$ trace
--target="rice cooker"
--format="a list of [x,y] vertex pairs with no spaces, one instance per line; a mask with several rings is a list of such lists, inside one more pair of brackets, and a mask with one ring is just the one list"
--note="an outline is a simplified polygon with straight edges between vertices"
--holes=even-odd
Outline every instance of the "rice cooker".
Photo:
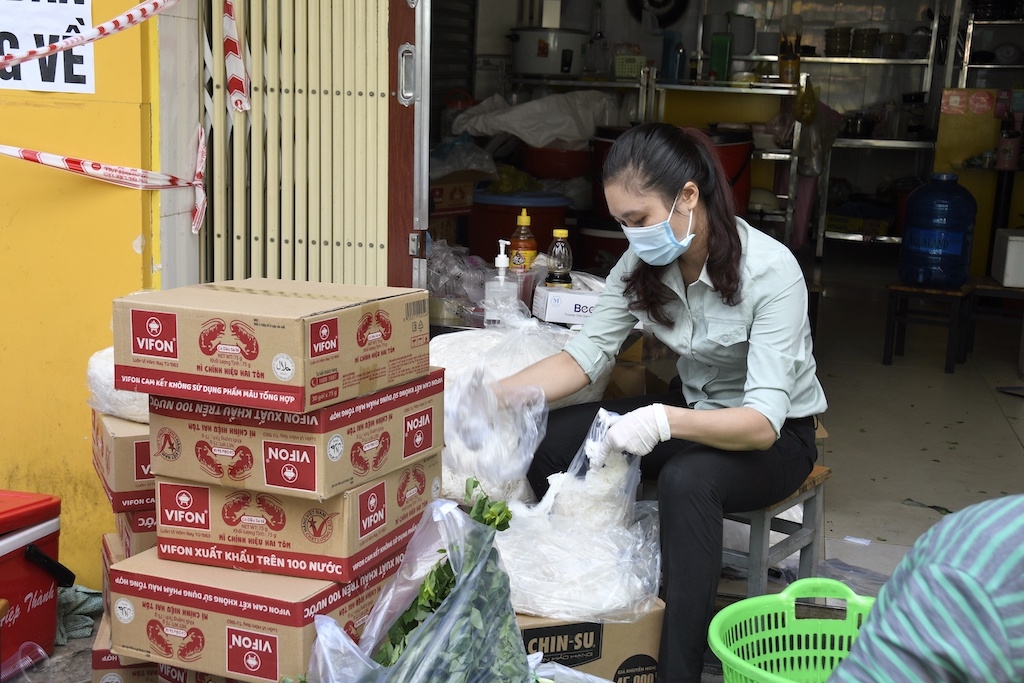
[[590,37],[587,32],[564,29],[531,28],[516,28],[508,37],[512,42],[512,72],[519,75],[558,77],[578,77],[583,73],[585,49]]

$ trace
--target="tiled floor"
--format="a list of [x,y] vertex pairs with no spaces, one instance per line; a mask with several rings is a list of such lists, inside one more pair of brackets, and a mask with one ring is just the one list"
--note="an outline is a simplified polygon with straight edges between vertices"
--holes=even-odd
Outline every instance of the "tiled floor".
[[908,329],[905,353],[889,366],[881,365],[886,305],[885,283],[895,279],[896,248],[868,249],[869,245],[828,243],[818,273],[825,288],[815,354],[830,407],[823,418],[829,432],[824,462],[834,470],[825,495],[825,557],[889,574],[915,540],[943,515],[931,506],[954,511],[989,498],[1024,491],[1024,398],[1002,393],[995,387],[1024,385],[1017,371],[1021,328],[1020,319],[979,321],[973,353],[951,374],[944,373],[945,327],[912,324]]
[[[944,328],[918,325],[909,327],[905,354],[888,367],[881,364],[886,302],[885,284],[895,279],[896,248],[828,242],[823,260],[807,259],[808,276],[824,285],[815,354],[830,407],[822,419],[829,433],[823,462],[834,470],[825,495],[825,561],[833,560],[888,576],[916,538],[943,516],[935,507],[953,511],[994,496],[1024,492],[1024,398],[999,392],[995,387],[1024,385],[1017,371],[1021,320],[980,322],[974,350],[952,375],[943,373]],[[80,665],[60,675],[68,683],[89,681],[87,650],[73,657]],[[705,675],[707,683],[722,680],[719,676]],[[71,648],[61,649],[62,656],[71,656]]]

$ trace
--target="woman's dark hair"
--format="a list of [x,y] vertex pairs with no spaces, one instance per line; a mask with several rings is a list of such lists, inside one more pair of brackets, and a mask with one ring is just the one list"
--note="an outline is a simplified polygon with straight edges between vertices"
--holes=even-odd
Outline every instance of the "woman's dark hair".
[[[630,128],[619,137],[610,149],[603,168],[604,185],[616,184],[634,194],[654,194],[662,198],[666,206],[671,205],[686,182],[693,180],[699,190],[699,201],[703,207],[707,222],[708,274],[716,290],[727,305],[738,304],[739,274],[741,245],[735,222],[734,200],[727,176],[711,140],[699,130],[662,123],[647,123]],[[659,279],[663,269],[676,265],[653,266],[642,262],[635,270],[624,277],[625,294],[630,301],[630,309],[644,311],[657,323],[670,326],[675,322],[667,317],[663,307],[676,295]]]

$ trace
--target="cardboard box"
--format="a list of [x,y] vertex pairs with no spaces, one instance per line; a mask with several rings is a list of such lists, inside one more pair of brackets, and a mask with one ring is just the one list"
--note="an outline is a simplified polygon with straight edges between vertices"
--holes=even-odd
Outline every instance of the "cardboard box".
[[544,652],[544,661],[553,661],[589,674],[615,682],[653,681],[656,673],[665,603],[658,598],[655,608],[634,623],[605,623],[569,622],[524,615],[516,615],[527,653]]
[[401,552],[367,569],[358,580],[344,584],[326,580],[277,576],[161,560],[151,549],[114,565],[110,569],[112,651],[117,654],[196,670],[253,683],[276,682],[286,676],[297,678],[305,673],[315,635],[314,615],[330,615],[351,632],[364,622],[378,596],[383,582],[397,571],[401,564]]
[[435,218],[431,217],[428,222],[428,233],[433,241],[444,240],[448,245],[453,246],[458,243],[458,225],[456,216],[443,216],[445,217]]
[[441,455],[436,453],[321,502],[158,477],[157,490],[158,532],[157,552],[161,558],[187,562],[293,576],[352,581],[372,565],[406,546],[427,504],[440,495]]
[[154,508],[149,510],[134,511],[115,514],[115,527],[123,545],[125,556],[129,557],[156,546],[156,531],[157,525],[154,494]]
[[150,459],[149,425],[129,421],[109,415],[105,415],[93,410],[93,462],[114,513],[138,510],[151,510],[155,507],[154,482]]
[[157,671],[157,683],[230,683],[231,679],[202,672],[178,666],[160,663],[156,665]]
[[57,625],[57,583],[53,576],[38,564],[27,559],[25,549],[30,543],[54,561],[58,559],[61,499],[51,495],[4,490],[0,490],[0,591],[9,604],[9,610],[0,620],[0,662],[5,662],[17,652],[22,643],[35,642],[48,654],[53,652]]
[[116,655],[111,650],[111,637],[109,609],[106,609],[96,629],[91,661],[92,683],[156,683],[158,674],[157,665],[144,660]]
[[617,360],[613,367],[611,376],[603,396],[603,400],[611,400],[621,398],[641,396],[648,394],[662,393],[668,391],[668,384],[643,363],[632,362]]
[[997,229],[992,257],[992,277],[1005,287],[1024,287],[1024,229]]
[[595,292],[557,288],[550,288],[542,285],[535,288],[532,309],[532,314],[543,321],[555,323],[578,324],[584,322],[591,314],[601,293]]
[[152,468],[157,475],[320,501],[400,468],[418,456],[441,451],[443,444],[443,410],[444,368],[435,368],[425,377],[301,415],[272,410],[231,406],[155,396],[150,396],[150,429],[153,453]]
[[427,291],[417,289],[347,285],[253,278],[138,293],[114,300],[114,328],[115,388],[165,396],[302,413],[427,375],[429,331]]
[[480,181],[491,176],[483,171],[473,170],[461,170],[446,175],[436,180],[430,182],[430,198],[433,203],[430,213],[430,219],[440,216],[467,214],[471,211],[473,204],[473,197],[476,184]]
[[119,534],[115,533],[103,534],[101,541],[102,573],[102,596],[105,612],[110,612],[109,570],[111,566],[127,558],[126,557],[125,547]]

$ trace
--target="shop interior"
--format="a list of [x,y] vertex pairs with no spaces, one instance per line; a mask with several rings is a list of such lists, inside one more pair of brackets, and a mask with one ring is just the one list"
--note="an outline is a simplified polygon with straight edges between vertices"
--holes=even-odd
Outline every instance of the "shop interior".
[[[875,595],[921,534],[947,515],[984,500],[1024,492],[1024,185],[1019,157],[1024,103],[1024,2],[989,0],[853,0],[839,4],[813,0],[420,0],[420,11],[429,21],[429,209],[424,281],[429,292],[429,327],[434,339],[484,327],[488,312],[480,300],[503,240],[509,240],[525,210],[539,252],[546,257],[556,229],[565,229],[573,258],[573,284],[592,302],[603,278],[627,245],[603,202],[600,163],[620,132],[640,122],[663,121],[707,131],[731,177],[738,210],[749,223],[789,246],[804,269],[818,374],[829,403],[818,433],[818,463],[832,470],[824,486],[817,573],[844,581],[861,595]],[[893,289],[903,276],[905,230],[916,220],[914,194],[928,187],[933,173],[952,174],[977,205],[972,223],[955,226],[973,246],[957,256],[968,283],[960,296],[917,292],[903,298],[921,315],[907,323],[894,347]],[[636,393],[669,382],[674,359],[640,332],[609,390]],[[57,648],[50,660],[50,679],[89,680],[91,639],[79,638]],[[536,308],[551,261],[543,257],[532,274],[517,277],[517,294],[531,313],[564,329],[582,321]],[[718,590],[723,606],[747,596],[750,585],[740,569],[726,567]],[[766,591],[779,592],[801,572],[795,554],[773,565]],[[709,657],[705,683],[722,681],[720,663]]]
[[[819,460],[834,470],[825,488],[824,565],[841,573],[863,569],[873,580],[887,577],[918,536],[948,512],[990,497],[1022,492],[1015,482],[1024,464],[1019,422],[1024,404],[1010,389],[1022,383],[1020,311],[1013,300],[996,301],[995,315],[977,316],[973,349],[951,374],[943,371],[947,336],[944,326],[909,325],[904,353],[883,366],[889,283],[897,283],[907,197],[935,172],[953,172],[978,201],[970,277],[991,276],[996,230],[1024,227],[1024,201],[1019,172],[992,169],[1001,129],[1021,129],[1020,17],[1000,14],[998,3],[954,2],[686,2],[645,3],[613,0],[502,3],[495,0],[449,2],[477,18],[473,24],[452,21],[453,12],[436,12],[432,21],[432,149],[469,139],[493,152],[496,163],[537,175],[535,232],[542,252],[555,225],[569,228],[576,268],[603,276],[625,242],[602,206],[598,164],[618,129],[645,120],[667,121],[711,131],[728,167],[732,133],[751,141],[748,186],[736,197],[750,223],[788,243],[803,265],[808,285],[817,292],[815,354],[830,408],[822,420],[828,432]],[[590,141],[555,141],[538,150],[514,135],[490,134],[473,117],[477,105],[500,97],[511,106],[580,90],[601,93],[609,101]],[[496,253],[496,240],[512,233],[523,204],[477,188],[476,203],[460,208],[437,204],[431,219],[431,237],[462,246],[489,262]],[[948,87],[969,94],[1017,88],[1013,105],[963,115],[949,105]],[[794,98],[810,84],[822,105],[823,130],[797,124],[796,141],[780,132],[779,121],[792,121]],[[780,83],[780,32],[785,36],[794,15],[799,15],[799,83]],[[568,45],[570,64],[524,51],[539,38]],[[793,151],[824,132],[829,150],[814,164]],[[444,325],[471,325],[465,311],[448,308]],[[731,40],[728,66],[711,38]],[[743,583],[723,578],[722,591],[744,593]],[[475,66],[471,72],[452,65],[472,52]]]

